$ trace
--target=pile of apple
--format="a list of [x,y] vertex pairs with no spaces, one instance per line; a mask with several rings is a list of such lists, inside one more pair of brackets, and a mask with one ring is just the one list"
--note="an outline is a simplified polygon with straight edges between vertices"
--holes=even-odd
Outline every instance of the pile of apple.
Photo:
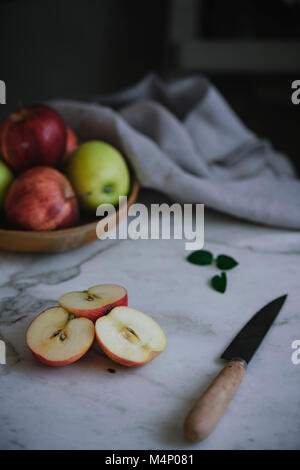
[[48,309],[37,316],[29,326],[26,336],[26,342],[33,354],[40,362],[52,366],[61,366],[69,364],[81,358],[92,346],[95,336],[100,346],[106,355],[116,362],[129,367],[135,367],[143,365],[154,359],[166,348],[167,342],[165,333],[155,320],[141,311],[128,307],[128,297],[126,289],[122,286],[111,284],[105,284],[92,287],[85,291],[77,292],[70,292],[59,298],[59,306]]
[[28,230],[43,231],[53,230],[75,226],[79,221],[80,208],[85,211],[95,211],[100,204],[108,203],[117,205],[120,196],[126,196],[130,188],[130,173],[124,158],[117,149],[105,142],[99,141],[89,141],[78,146],[77,137],[73,131],[67,127],[59,114],[49,106],[39,104],[26,107],[9,116],[0,123],[0,178],[0,209],[4,206],[6,218],[14,227]]

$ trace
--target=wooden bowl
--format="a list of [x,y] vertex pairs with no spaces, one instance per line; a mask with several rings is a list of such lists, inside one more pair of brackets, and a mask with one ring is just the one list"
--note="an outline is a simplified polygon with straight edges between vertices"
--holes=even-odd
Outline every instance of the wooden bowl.
[[[39,231],[41,232],[20,230],[0,229],[0,250],[20,252],[33,252],[48,253],[63,252],[89,243],[97,239],[96,227],[100,219],[70,228],[53,231]],[[138,195],[139,185],[135,177],[132,177],[131,190],[127,202],[127,208],[134,203]],[[114,221],[114,215],[106,216],[107,222],[111,219],[111,228],[115,222],[118,223],[127,213],[126,206],[121,206],[117,211],[117,216]]]

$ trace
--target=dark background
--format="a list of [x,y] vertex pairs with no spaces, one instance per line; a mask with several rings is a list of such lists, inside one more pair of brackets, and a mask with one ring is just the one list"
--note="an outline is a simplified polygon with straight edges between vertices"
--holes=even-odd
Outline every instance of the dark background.
[[218,65],[217,48],[210,53],[214,66],[201,65],[196,59],[195,65],[184,66],[179,59],[180,44],[172,36],[172,24],[175,8],[181,7],[176,26],[184,30],[190,20],[189,11],[196,0],[2,0],[0,4],[0,79],[5,81],[7,88],[7,105],[0,105],[0,118],[14,110],[20,101],[24,104],[55,98],[81,98],[110,92],[133,83],[150,71],[155,71],[167,80],[190,73],[204,73],[214,82],[246,124],[258,134],[271,140],[276,148],[288,154],[300,171],[299,146],[299,120],[300,106],[291,104],[291,82],[300,78],[299,63],[294,63],[291,56],[291,67],[280,66],[280,60],[289,57],[274,57],[277,66],[270,70],[255,64],[255,41],[262,40],[287,42],[300,40],[300,3],[295,0],[264,0],[197,0],[201,7],[201,15],[195,19],[194,39],[202,41],[234,41],[235,45],[247,41],[254,44],[254,64],[246,70],[239,70],[239,57],[233,66]]

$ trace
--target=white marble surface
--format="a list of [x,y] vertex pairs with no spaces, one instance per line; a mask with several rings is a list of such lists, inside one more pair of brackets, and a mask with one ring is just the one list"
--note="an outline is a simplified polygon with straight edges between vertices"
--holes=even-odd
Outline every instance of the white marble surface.
[[[8,345],[8,364],[0,367],[0,449],[296,449],[300,449],[300,367],[291,363],[291,341],[300,338],[300,304],[299,300],[300,254],[299,233],[259,227],[206,211],[205,247],[215,254],[224,253],[234,256],[241,264],[228,274],[228,291],[223,295],[211,290],[207,281],[217,270],[214,266],[198,267],[185,262],[186,253],[182,240],[127,240],[113,244],[105,250],[107,243],[98,241],[86,247],[63,254],[38,256],[6,253],[0,253],[0,336]],[[151,314],[165,329],[168,339],[168,347],[162,355],[142,368],[131,369],[120,366],[107,359],[96,345],[78,362],[63,368],[50,368],[38,363],[27,349],[24,340],[26,328],[34,316],[47,307],[56,304],[57,297],[70,290],[79,290],[104,282],[120,283],[128,288],[130,305]],[[241,387],[213,434],[203,443],[190,445],[183,439],[182,430],[183,419],[194,401],[223,365],[218,357],[242,325],[267,302],[287,292],[288,298],[279,316],[250,365]],[[107,371],[108,366],[117,369],[114,375]]]

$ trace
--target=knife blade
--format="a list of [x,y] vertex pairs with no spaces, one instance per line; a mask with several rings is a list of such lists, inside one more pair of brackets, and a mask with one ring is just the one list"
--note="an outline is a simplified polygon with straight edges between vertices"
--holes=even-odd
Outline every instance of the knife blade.
[[257,312],[238,333],[221,356],[221,358],[230,361],[227,364],[195,404],[186,418],[184,425],[184,430],[186,438],[193,442],[198,442],[205,439],[213,430],[221,418],[242,380],[248,364],[263,340],[265,336],[282,307],[288,295],[283,295],[270,302]]
[[220,357],[223,359],[230,360],[237,357],[244,360],[248,364],[261,343],[280,310],[286,299],[287,295],[283,295],[267,304],[252,317],[248,322],[240,331]]

